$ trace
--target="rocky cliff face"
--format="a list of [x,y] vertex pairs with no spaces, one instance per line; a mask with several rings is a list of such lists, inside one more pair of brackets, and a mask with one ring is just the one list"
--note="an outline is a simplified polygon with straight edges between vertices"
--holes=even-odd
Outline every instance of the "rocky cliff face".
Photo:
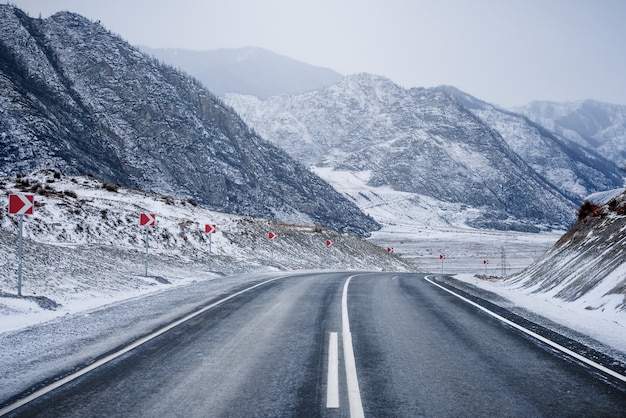
[[252,96],[226,95],[224,99],[260,134],[287,150],[295,157],[307,164],[357,172],[368,172],[370,186],[390,187],[394,190],[463,205],[475,212],[470,222],[471,226],[534,230],[536,224],[564,228],[573,222],[571,215],[584,196],[597,190],[618,187],[622,180],[615,165],[601,158],[586,158],[587,152],[574,152],[572,147],[520,116],[495,109],[470,96],[445,88],[426,89],[422,88],[404,89],[384,78],[367,74],[360,74],[347,77],[339,83],[328,88],[295,96],[273,97],[262,101]]
[[363,235],[377,228],[377,224],[323,181],[285,153],[256,134],[227,106],[195,80],[146,56],[98,24],[72,13],[62,12],[44,20],[30,18],[14,7],[2,5],[0,11],[0,170],[4,174],[24,173],[40,168],[54,168],[70,174],[90,173],[104,180],[175,196],[192,198],[216,210],[247,215],[268,217],[289,222],[316,223]]

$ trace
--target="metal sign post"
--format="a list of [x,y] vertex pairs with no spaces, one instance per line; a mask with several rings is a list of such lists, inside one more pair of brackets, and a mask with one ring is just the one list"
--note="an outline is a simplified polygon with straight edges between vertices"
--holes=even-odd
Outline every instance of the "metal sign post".
[[446,257],[444,254],[440,254],[441,266],[441,274],[443,277],[444,261]]
[[268,239],[271,241],[273,241],[271,245],[271,258],[270,265],[274,265],[274,242],[275,242],[277,238],[277,234],[274,232],[270,231],[268,234]]
[[211,261],[212,249],[212,235],[216,233],[217,229],[217,228],[216,224],[206,224],[205,227],[205,232],[209,234],[209,268],[210,268],[212,260]]
[[392,247],[387,247],[387,256],[388,254],[387,261],[389,266],[391,266],[391,255],[394,251],[394,248]]
[[145,277],[148,277],[148,273],[149,247],[149,236],[148,225],[145,225],[145,273]]
[[149,243],[148,245],[149,240],[149,236],[148,227],[152,226],[153,228],[156,224],[156,214],[150,214],[140,213],[140,226],[145,226],[145,277],[148,277],[148,263]]
[[23,221],[24,215],[20,213],[18,220],[19,227],[18,228],[19,232],[18,233],[18,296],[22,296],[21,290],[22,278],[22,268],[23,250],[23,246],[22,242],[23,238]]
[[33,215],[34,199],[34,195],[16,194],[9,194],[9,214],[14,214],[18,215],[18,264],[17,279],[18,283],[17,285],[18,289],[17,290],[18,296],[22,296],[21,288],[22,286],[22,270],[23,248],[23,222],[25,214],[29,215]]
[[213,253],[212,252],[212,234],[215,234],[217,231],[217,225],[215,224],[206,224],[205,227],[205,232],[209,234],[209,254]]
[[[327,238],[325,245],[326,243],[326,247],[330,249],[332,252],[332,247],[334,243],[332,240],[328,239]],[[332,265],[332,258],[329,254],[328,266],[331,267]]]

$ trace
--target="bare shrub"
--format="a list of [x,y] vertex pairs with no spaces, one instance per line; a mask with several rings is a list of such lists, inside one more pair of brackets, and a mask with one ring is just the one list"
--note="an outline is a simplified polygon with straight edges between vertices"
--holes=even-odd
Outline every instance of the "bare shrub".
[[105,190],[112,192],[118,192],[120,186],[121,185],[108,182],[104,182],[102,186]]
[[589,201],[585,201],[578,210],[577,215],[578,221],[582,221],[588,217],[600,217],[606,215],[606,212],[603,206],[593,203]]

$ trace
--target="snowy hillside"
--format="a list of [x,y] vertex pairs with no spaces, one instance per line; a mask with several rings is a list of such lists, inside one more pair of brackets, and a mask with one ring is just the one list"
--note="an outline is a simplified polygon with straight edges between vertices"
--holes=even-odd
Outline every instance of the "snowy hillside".
[[542,315],[557,323],[575,330],[584,335],[592,337],[619,350],[622,356],[626,351],[626,253],[624,249],[626,242],[626,194],[622,188],[614,191],[592,195],[578,210],[578,222],[538,259],[522,271],[506,278],[491,276],[485,280],[485,276],[463,277],[464,280],[503,296],[513,304]]
[[[567,228],[573,221],[572,213],[586,194],[622,186],[622,175],[614,164],[571,148],[524,118],[492,108],[479,114],[475,107],[479,101],[468,96],[461,100],[447,88],[405,90],[383,77],[357,73],[328,88],[295,96],[283,96],[260,100],[254,97],[230,94],[223,98],[251,126],[265,138],[281,146],[297,159],[311,166],[337,189],[347,194],[347,189],[327,167],[339,172],[350,172],[363,180],[372,192],[376,187],[385,188],[404,194],[403,202],[412,208],[405,211],[408,217],[420,212],[424,201],[433,202],[435,208],[453,207],[464,224],[475,227],[532,231]],[[351,198],[366,212],[369,205],[368,196],[351,194]]]
[[251,131],[237,115],[196,80],[145,55],[98,24],[70,12],[60,12],[46,19],[33,19],[11,6],[0,4],[0,172],[8,175],[29,173],[39,168],[52,168],[70,174],[91,174],[108,181],[185,199],[191,198],[218,211],[299,223],[316,223],[365,236],[380,227],[327,184],[281,150]]
[[603,205],[588,201],[579,208],[578,215],[579,221],[541,258],[512,280],[511,284],[523,291],[536,293],[577,304],[589,310],[615,310],[626,311],[626,254],[623,249],[626,242],[626,194],[622,191]]
[[593,150],[589,145],[585,147],[567,138],[563,138],[530,121],[523,115],[506,111],[484,102],[451,87],[440,87],[452,97],[500,134],[507,145],[538,173],[550,183],[556,185],[559,190],[575,202],[581,202],[586,196],[595,191],[603,191],[620,185],[624,180],[624,174],[612,163]]
[[[99,304],[181,284],[254,270],[273,269],[345,269],[366,270],[397,269],[405,271],[417,268],[395,257],[389,257],[386,250],[350,235],[313,225],[299,226],[226,214],[209,210],[190,199],[180,200],[121,187],[89,177],[66,176],[54,171],[44,170],[25,177],[0,179],[0,290],[4,296],[17,293],[17,216],[8,214],[8,194],[13,193],[29,193],[35,196],[34,214],[24,216],[24,266],[22,294],[30,298],[42,296],[64,306],[63,311],[81,309],[86,304]],[[25,304],[35,309],[35,303],[0,296],[0,312],[7,317],[16,316],[18,323]],[[155,213],[157,222],[156,227],[148,228],[149,242],[148,277],[145,277],[145,227],[139,227],[139,213]],[[217,224],[217,233],[211,236],[211,254],[209,254],[209,237],[204,230],[206,224]],[[278,240],[268,240],[270,230],[278,234]],[[326,240],[331,240],[334,245],[327,247]]]

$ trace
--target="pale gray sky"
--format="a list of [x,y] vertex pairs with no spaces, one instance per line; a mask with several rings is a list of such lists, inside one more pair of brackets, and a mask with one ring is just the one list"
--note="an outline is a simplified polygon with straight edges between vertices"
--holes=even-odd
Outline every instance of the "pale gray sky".
[[592,99],[618,104],[626,104],[626,1],[622,0],[166,0],[115,0],[97,1],[75,0],[8,0],[34,17],[47,17],[57,11],[68,10],[96,20],[131,43],[156,48],[182,48],[198,50],[252,46],[260,47],[312,64],[331,68],[343,74],[366,72],[384,76],[405,87],[430,87],[445,84],[454,86],[483,100],[504,106],[522,105],[532,100],[570,101]]

